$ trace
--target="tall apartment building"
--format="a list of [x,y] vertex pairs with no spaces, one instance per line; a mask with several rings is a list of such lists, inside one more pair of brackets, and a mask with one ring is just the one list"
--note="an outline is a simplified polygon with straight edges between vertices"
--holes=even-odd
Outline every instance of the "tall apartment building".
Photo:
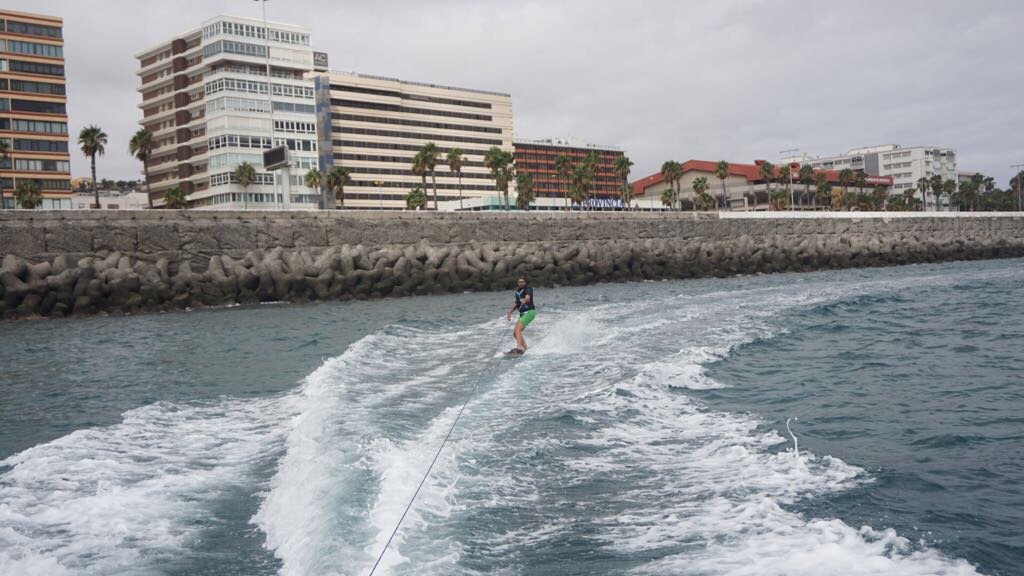
[[556,161],[559,156],[565,155],[574,163],[581,163],[590,152],[596,153],[598,160],[598,169],[591,184],[590,193],[595,197],[594,204],[609,203],[614,205],[624,184],[614,172],[614,161],[625,154],[622,150],[612,146],[602,146],[584,143],[568,138],[553,138],[541,140],[514,140],[516,169],[518,173],[527,173],[531,175],[536,198],[546,198],[565,199],[569,188],[569,183],[566,178],[558,174],[556,167]]
[[[917,187],[917,180],[923,177],[930,178],[938,173],[943,179],[957,180],[957,163],[955,150],[948,148],[926,147],[921,146],[905,148],[898,145],[883,145],[871,147],[853,149],[842,155],[823,158],[813,158],[803,155],[783,160],[784,162],[810,163],[814,168],[839,171],[847,168],[855,171],[862,170],[868,175],[887,176],[893,178],[892,194],[901,194],[905,189]],[[929,194],[927,209],[933,210],[937,209],[933,195]],[[937,208],[948,206],[948,198],[942,198],[942,204]]]
[[42,15],[0,10],[0,136],[8,145],[8,158],[0,163],[0,186],[3,190],[5,208],[13,207],[13,191],[24,181],[37,181],[43,196],[42,209],[71,209],[70,163],[62,27],[62,19]]
[[[420,83],[353,73],[333,72],[314,76],[320,134],[321,170],[325,171],[336,165],[344,166],[352,178],[345,188],[344,208],[394,209],[405,208],[405,196],[413,187],[422,187],[422,179],[411,171],[412,158],[425,143],[432,142],[442,151],[435,173],[438,201],[459,200],[459,179],[448,168],[446,155],[453,148],[463,149],[462,194],[467,198],[496,195],[495,183],[483,161],[484,153],[493,146],[512,152],[512,102],[509,94]],[[428,176],[428,207],[433,207],[433,187]]]
[[[224,15],[209,19],[196,28],[138,53],[142,117],[140,124],[154,133],[155,146],[150,164],[150,179],[155,205],[161,206],[164,193],[176,187],[185,192],[190,209],[277,209],[282,207],[316,209],[317,193],[304,186],[304,172],[317,164],[317,144],[314,95],[311,81],[304,76],[315,69],[309,28],[272,22],[264,29],[263,20]],[[288,176],[262,170],[262,151],[284,143],[289,147],[292,167]],[[256,167],[256,182],[247,188],[248,199],[234,175],[235,167],[246,161]],[[284,189],[290,188],[290,198],[284,198]],[[266,75],[269,56],[270,78]]]

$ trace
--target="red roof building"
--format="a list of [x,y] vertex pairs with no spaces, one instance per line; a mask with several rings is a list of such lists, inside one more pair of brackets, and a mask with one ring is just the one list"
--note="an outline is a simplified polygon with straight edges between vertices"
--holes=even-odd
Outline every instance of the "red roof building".
[[[710,185],[709,193],[720,199],[724,191],[732,208],[754,209],[749,200],[758,192],[765,192],[766,184],[760,173],[760,166],[765,162],[759,160],[752,164],[729,163],[728,177],[723,182],[714,175],[718,161],[689,160],[682,163],[683,176],[680,181],[680,199],[692,199],[694,194],[692,189],[693,181],[699,177],[705,177]],[[668,186],[660,171],[632,183],[635,197],[659,197]],[[893,181],[891,177],[866,175],[866,191],[881,185],[891,189]],[[800,164],[791,164],[792,190],[799,192],[804,190],[805,184],[799,181]],[[815,170],[826,175],[827,181],[835,186],[839,186],[839,171],[827,170]],[[781,184],[778,180],[780,165],[775,165],[773,171],[773,190]],[[812,192],[815,183],[810,182]]]

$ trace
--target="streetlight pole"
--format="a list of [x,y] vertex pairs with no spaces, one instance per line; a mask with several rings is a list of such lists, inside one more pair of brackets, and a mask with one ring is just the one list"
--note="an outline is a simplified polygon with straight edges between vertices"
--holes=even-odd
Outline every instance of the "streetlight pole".
[[[271,71],[270,59],[269,55],[270,51],[269,37],[270,33],[267,22],[266,11],[266,2],[269,0],[253,0],[260,3],[262,10],[263,29],[265,44],[265,63],[267,83],[267,99],[270,123],[270,148],[274,148],[275,142],[275,133],[272,94]],[[276,201],[277,193],[277,185],[276,172],[272,172],[272,176],[274,180],[273,187],[273,191]],[[282,199],[281,206],[287,203]]]
[[383,209],[382,196],[382,191],[383,181],[375,181],[374,184],[378,185],[378,189],[379,209],[382,213]]

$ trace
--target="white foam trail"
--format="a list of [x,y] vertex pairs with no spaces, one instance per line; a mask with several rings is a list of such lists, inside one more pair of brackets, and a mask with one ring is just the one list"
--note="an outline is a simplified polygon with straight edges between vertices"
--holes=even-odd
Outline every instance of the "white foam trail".
[[194,406],[159,403],[126,412],[122,424],[78,431],[6,458],[0,465],[13,467],[0,478],[0,574],[100,574],[157,572],[162,562],[178,560],[200,534],[203,524],[211,520],[210,504],[226,492],[254,483],[249,470],[272,455],[285,403],[276,398],[251,401],[226,401]]

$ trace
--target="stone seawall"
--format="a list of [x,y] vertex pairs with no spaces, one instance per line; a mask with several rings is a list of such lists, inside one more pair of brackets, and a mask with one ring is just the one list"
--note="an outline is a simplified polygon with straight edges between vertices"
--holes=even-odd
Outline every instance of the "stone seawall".
[[588,213],[490,213],[350,212],[292,213],[143,211],[133,212],[78,212],[0,211],[0,318],[143,312],[266,301],[335,300],[511,288],[518,274],[527,274],[537,286],[586,284],[607,281],[720,276],[970,259],[1024,257],[1024,220],[1014,215],[958,217],[871,217],[852,213],[847,217],[718,217],[714,214]]

